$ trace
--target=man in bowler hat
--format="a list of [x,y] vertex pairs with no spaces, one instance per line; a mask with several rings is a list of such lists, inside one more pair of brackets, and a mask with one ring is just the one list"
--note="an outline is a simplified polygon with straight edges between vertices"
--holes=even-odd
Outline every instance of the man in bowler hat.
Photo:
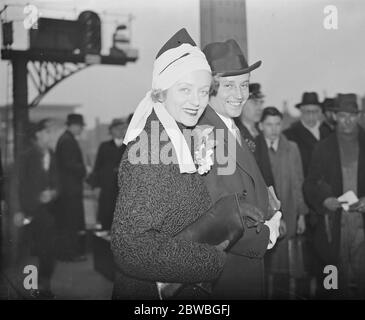
[[69,114],[66,123],[67,127],[66,131],[62,134],[58,141],[56,149],[56,157],[60,175],[60,188],[58,217],[57,221],[60,235],[58,243],[59,247],[59,259],[69,261],[77,261],[86,259],[81,254],[81,249],[79,246],[78,235],[80,231],[84,231],[85,227],[84,209],[83,202],[83,181],[86,175],[86,169],[83,159],[82,152],[77,139],[81,134],[85,125],[83,118],[81,114]]
[[[307,177],[304,184],[304,191],[310,205],[315,208],[318,220],[314,236],[314,246],[317,260],[322,264],[317,274],[319,288],[323,288],[323,268],[327,265],[334,265],[339,269],[338,290],[322,290],[324,294],[331,295],[335,292],[336,296],[343,298],[365,298],[365,131],[358,125],[359,111],[356,94],[339,94],[335,101],[335,107],[336,131],[322,141],[317,144],[314,150]],[[352,191],[360,200],[349,207],[345,206],[337,199],[347,191]]]
[[104,142],[99,146],[92,174],[89,176],[88,181],[93,188],[100,188],[100,192],[98,204],[98,220],[101,224],[103,230],[110,230],[111,225],[112,223],[116,200],[118,192],[118,183],[117,179],[119,166],[123,153],[126,147],[123,143],[123,139],[127,128],[127,123],[122,119],[113,119],[109,127],[109,131],[112,139]]
[[236,193],[243,194],[252,210],[259,211],[263,221],[267,220],[261,230],[254,228],[247,228],[243,236],[229,251],[224,269],[220,277],[215,284],[212,297],[224,299],[255,299],[264,297],[264,266],[263,257],[267,249],[273,247],[278,236],[278,230],[281,213],[277,213],[271,220],[268,210],[269,204],[267,187],[254,158],[246,143],[242,138],[239,130],[232,119],[240,115],[249,95],[248,89],[250,72],[261,65],[261,61],[249,66],[241,50],[235,40],[231,39],[225,42],[219,42],[208,44],[203,50],[211,67],[213,74],[213,82],[210,94],[209,103],[198,124],[213,126],[216,139],[220,133],[224,132],[224,139],[219,139],[218,143],[223,145],[226,155],[228,152],[228,161],[234,164],[233,171],[221,175],[219,158],[223,155],[217,151],[218,145],[215,150],[213,167],[204,177],[209,192],[213,202],[226,195]]

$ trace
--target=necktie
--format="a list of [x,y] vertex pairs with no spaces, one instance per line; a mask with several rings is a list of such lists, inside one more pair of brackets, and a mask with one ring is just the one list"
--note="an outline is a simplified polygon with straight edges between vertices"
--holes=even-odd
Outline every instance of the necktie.
[[270,148],[269,148],[271,152],[276,153],[276,151],[274,147],[274,141],[271,141],[271,143]]
[[232,122],[232,129],[235,133],[235,136],[237,140],[240,145],[241,147],[242,145],[241,134],[239,129],[238,128],[235,124],[236,123]]

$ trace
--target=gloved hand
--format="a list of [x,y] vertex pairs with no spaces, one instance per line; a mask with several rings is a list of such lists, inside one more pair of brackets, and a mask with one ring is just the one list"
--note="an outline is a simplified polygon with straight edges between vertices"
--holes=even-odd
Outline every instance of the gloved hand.
[[248,228],[255,228],[258,233],[260,232],[265,221],[263,212],[260,209],[253,205],[246,202],[244,195],[238,195],[237,193],[237,197],[240,213],[240,217],[241,215],[244,225]]
[[270,231],[270,238],[269,236],[270,242],[267,249],[269,249],[273,248],[280,234],[279,230],[281,217],[282,217],[282,213],[279,211],[277,211],[272,218],[264,223],[264,224],[268,226]]

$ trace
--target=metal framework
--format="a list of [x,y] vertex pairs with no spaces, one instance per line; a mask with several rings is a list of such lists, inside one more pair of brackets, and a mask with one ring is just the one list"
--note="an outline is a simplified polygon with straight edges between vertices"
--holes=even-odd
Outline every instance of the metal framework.
[[67,78],[81,70],[86,68],[88,65],[80,63],[73,64],[69,63],[63,63],[43,61],[29,61],[27,67],[28,75],[32,83],[37,90],[38,94],[29,104],[30,108],[37,106],[42,98],[54,87],[63,80]]
[[[29,50],[23,50],[1,49],[1,59],[11,61],[13,69],[13,116],[14,138],[14,153],[16,158],[24,148],[22,147],[27,144],[26,128],[29,121],[29,109],[38,105],[41,99],[53,88],[59,83],[65,79],[91,65],[117,65],[122,66],[129,62],[135,62],[139,57],[128,57],[124,54],[119,56],[107,55],[79,54],[67,51],[37,50],[33,49]],[[37,95],[29,104],[28,100],[28,78],[37,91]]]

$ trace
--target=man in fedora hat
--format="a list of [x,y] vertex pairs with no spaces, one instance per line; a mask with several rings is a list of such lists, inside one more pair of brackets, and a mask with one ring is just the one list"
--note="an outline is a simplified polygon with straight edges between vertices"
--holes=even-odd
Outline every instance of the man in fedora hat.
[[112,138],[111,140],[103,142],[99,146],[93,170],[88,179],[89,184],[94,188],[100,188],[100,191],[98,205],[98,220],[101,224],[103,230],[110,230],[112,222],[118,190],[118,183],[117,178],[119,165],[126,146],[123,142],[123,140],[127,127],[126,120],[118,118],[119,119],[113,119],[109,127],[109,132]]
[[83,200],[83,181],[86,175],[86,169],[83,159],[82,152],[77,139],[81,134],[85,125],[82,114],[68,114],[66,123],[67,127],[66,131],[62,134],[57,143],[56,150],[56,158],[60,173],[60,183],[59,208],[57,223],[60,235],[59,242],[59,259],[69,261],[77,261],[86,259],[81,254],[81,250],[78,243],[78,233],[85,231],[85,224]]
[[[335,101],[335,118],[337,122],[336,131],[327,138],[316,145],[310,165],[308,175],[304,184],[304,191],[309,204],[316,210],[318,221],[314,236],[316,259],[321,262],[321,267],[318,271],[318,281],[322,285],[324,276],[323,267],[327,265],[335,265],[339,270],[339,290],[333,290],[339,292],[342,298],[365,298],[365,287],[363,282],[365,274],[364,258],[365,233],[365,131],[358,125],[359,113],[356,94],[339,94]],[[347,191],[353,192],[360,200],[347,208],[338,198]]]
[[[300,110],[301,114],[299,121],[294,122],[288,129],[283,132],[286,137],[297,144],[300,152],[302,163],[304,178],[307,176],[308,169],[314,147],[321,140],[327,137],[332,131],[321,121],[322,115],[322,104],[318,101],[318,96],[316,92],[304,92],[302,96],[302,101],[295,106]],[[307,202],[309,209],[309,214],[305,215],[306,225],[306,231],[303,237],[306,239],[305,254],[306,267],[313,286],[314,281],[315,271],[318,268],[317,263],[313,255],[313,246],[312,244],[313,234],[316,222],[316,216],[309,204]]]
[[241,134],[252,152],[256,151],[255,150],[255,140],[259,134],[258,125],[261,118],[264,102],[264,95],[261,91],[261,85],[258,83],[249,83],[249,97],[244,107],[240,116],[234,119],[237,126],[240,130]]
[[[261,213],[263,222],[269,218],[268,210],[269,204],[267,187],[254,158],[246,143],[241,137],[240,132],[232,119],[241,115],[242,109],[248,98],[249,78],[250,72],[261,65],[261,60],[249,66],[241,50],[236,41],[231,39],[225,42],[219,42],[208,44],[203,50],[211,67],[213,74],[213,82],[210,94],[209,104],[198,124],[213,126],[215,137],[218,141],[217,147],[214,154],[214,161],[212,169],[204,176],[207,187],[213,202],[226,195],[236,193],[242,193],[246,198],[248,204]],[[276,242],[281,214],[277,213],[272,219],[265,222],[261,230],[253,228],[246,229],[244,236],[228,251],[226,264],[220,277],[215,284],[212,295],[217,298],[230,299],[255,299],[264,297],[264,270],[263,257],[267,249],[272,247]],[[233,163],[233,170],[222,173],[219,159],[222,155],[222,146],[228,157],[228,162]],[[225,139],[218,139],[222,132]]]
[[301,154],[304,176],[306,176],[313,149],[317,142],[328,136],[331,132],[328,127],[323,124],[321,120],[322,114],[322,106],[318,99],[318,96],[316,92],[304,92],[300,103],[296,104],[296,106],[301,112],[300,120],[292,124],[291,127],[284,131],[284,133],[288,139],[297,143]]
[[335,109],[334,111],[335,103],[335,99],[333,98],[325,98],[323,102],[322,103],[323,112],[325,117],[325,119],[323,123],[325,125],[331,130],[329,131],[334,131],[335,129],[336,122],[335,119]]

